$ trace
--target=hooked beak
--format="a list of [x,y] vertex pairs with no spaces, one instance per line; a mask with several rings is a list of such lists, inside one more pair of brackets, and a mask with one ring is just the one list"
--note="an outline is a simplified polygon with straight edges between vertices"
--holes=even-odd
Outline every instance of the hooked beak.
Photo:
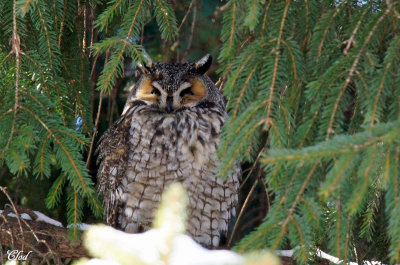
[[167,113],[171,113],[173,110],[173,97],[169,96],[167,97],[166,106],[166,111]]

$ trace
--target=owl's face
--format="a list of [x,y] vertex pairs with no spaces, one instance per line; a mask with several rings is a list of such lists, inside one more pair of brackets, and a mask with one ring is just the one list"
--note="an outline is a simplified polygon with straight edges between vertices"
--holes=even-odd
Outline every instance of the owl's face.
[[139,64],[138,68],[141,72],[141,76],[133,91],[133,101],[143,103],[156,110],[170,114],[176,113],[187,109],[202,106],[216,106],[223,108],[223,99],[220,93],[212,81],[205,74],[211,65],[212,59],[210,55],[207,55],[196,63],[191,62],[170,64],[166,63],[157,63],[143,66]]

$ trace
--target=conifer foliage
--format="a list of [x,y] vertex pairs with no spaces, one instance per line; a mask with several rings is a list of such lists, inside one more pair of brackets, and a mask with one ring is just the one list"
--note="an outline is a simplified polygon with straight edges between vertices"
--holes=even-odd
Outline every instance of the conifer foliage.
[[[345,261],[361,261],[365,258],[377,258],[392,263],[400,263],[400,178],[399,171],[400,145],[400,71],[400,6],[398,1],[267,1],[255,0],[247,1],[229,0],[225,7],[221,38],[223,42],[219,60],[222,66],[221,72],[225,79],[224,94],[229,100],[230,118],[225,127],[223,141],[220,151],[223,161],[220,174],[224,176],[236,160],[260,164],[263,172],[263,180],[274,200],[262,224],[253,232],[243,238],[235,248],[239,251],[268,247],[273,249],[294,248],[297,261],[303,264],[309,264],[317,247],[323,249]],[[367,245],[380,247],[380,254],[374,249]]]
[[[220,147],[221,164],[219,173],[223,178],[239,160],[251,166],[250,172],[258,171],[256,181],[264,184],[271,205],[261,225],[237,243],[234,250],[241,251],[265,248],[278,249],[295,248],[295,259],[301,264],[311,264],[317,247],[345,261],[377,258],[388,263],[400,263],[400,52],[400,2],[393,0],[362,1],[358,0],[226,0],[214,15],[222,17],[221,44],[218,60],[223,92],[228,100],[229,118],[225,126]],[[125,61],[129,57],[134,62],[149,60],[142,44],[146,24],[161,38],[164,51],[179,58],[180,45],[187,42],[179,39],[182,26],[191,19],[190,45],[196,26],[197,7],[201,1],[137,0],[48,0],[12,0],[0,2],[0,183],[4,174],[16,178],[47,180],[51,183],[46,201],[48,208],[66,204],[68,224],[73,224],[71,231],[75,236],[86,205],[100,218],[102,210],[88,167],[98,126],[92,119],[95,98],[100,92],[99,111],[102,96],[111,92],[124,73]],[[174,7],[180,7],[182,17],[176,18]]]
[[[89,148],[90,138],[94,137],[93,132],[92,109],[94,93],[90,85],[91,71],[96,68],[96,61],[93,66],[93,55],[102,55],[107,51],[110,55],[98,80],[97,88],[103,92],[109,92],[122,71],[124,58],[129,57],[136,61],[143,59],[143,48],[137,43],[144,23],[154,15],[161,31],[161,36],[166,39],[173,39],[176,34],[176,19],[168,1],[163,0],[115,1],[48,1],[15,0],[13,1],[0,1],[0,165],[4,169],[1,174],[8,172],[18,178],[49,179],[52,184],[46,200],[46,207],[51,208],[66,202],[66,218],[68,223],[72,224],[71,235],[76,238],[78,230],[76,225],[82,221],[84,203],[88,205],[97,219],[102,216],[103,210],[91,177],[85,165]],[[90,46],[94,41],[94,32],[103,40],[93,46],[93,54]],[[90,15],[94,25],[88,25]],[[100,13],[97,17],[96,10]]]

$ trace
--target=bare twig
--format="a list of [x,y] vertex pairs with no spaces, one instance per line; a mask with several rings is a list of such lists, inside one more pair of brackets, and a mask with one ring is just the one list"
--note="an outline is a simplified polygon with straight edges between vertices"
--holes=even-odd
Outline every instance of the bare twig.
[[61,43],[62,39],[64,26],[65,24],[66,12],[68,4],[68,0],[65,0],[64,3],[64,7],[62,19],[61,18],[60,30],[58,38],[58,46],[61,47]]
[[[86,164],[86,168],[89,168],[94,146],[95,138],[97,134],[98,130],[98,126],[101,112],[103,97],[103,93],[100,93],[99,103],[97,112],[94,130],[91,141],[91,143],[90,147]],[[109,58],[110,53],[108,50],[106,53],[105,63],[104,61],[104,67],[107,63]],[[93,65],[92,72],[91,76],[92,75],[94,70],[94,66]]]
[[258,161],[263,153],[264,153],[267,148],[267,145],[265,145],[259,152],[251,168],[249,173],[247,175],[245,179],[242,183],[239,188],[239,190],[241,190],[247,181],[254,170],[258,163]]
[[193,7],[193,16],[192,21],[190,34],[187,47],[183,57],[186,58],[189,53],[189,51],[191,47],[193,39],[195,27],[197,16],[197,7],[196,0],[194,0],[192,1]]
[[95,123],[94,132],[92,136],[90,147],[86,164],[86,168],[89,168],[91,159],[93,152],[94,144],[96,136],[98,131],[98,127],[100,116],[102,106],[103,94],[102,92],[100,95],[99,102],[96,119]]
[[15,54],[16,67],[15,82],[15,99],[13,113],[13,122],[12,122],[10,134],[5,147],[2,151],[0,155],[0,157],[3,156],[8,149],[11,142],[13,136],[15,132],[15,128],[17,116],[17,112],[19,104],[19,95],[20,63],[21,59],[20,56],[21,52],[20,45],[20,40],[17,29],[17,13],[16,0],[14,0],[13,3],[13,33],[11,41],[12,45],[12,49],[11,53]]
[[184,17],[183,18],[179,27],[178,26],[178,31],[179,33],[181,29],[184,23],[185,23],[188,16],[193,6],[193,2],[195,1],[192,1],[189,6],[187,12],[186,12]]
[[357,22],[356,26],[353,31],[351,37],[347,40],[345,41],[346,45],[346,46],[343,52],[344,55],[348,55],[347,54],[351,46],[354,42],[355,36],[357,33],[360,27],[362,21],[368,9],[365,9],[361,16],[360,20]]
[[229,239],[227,247],[230,248],[232,243],[233,238],[238,227],[239,222],[243,214],[245,208],[246,208],[250,198],[254,191],[257,184],[258,184],[259,178],[257,178],[254,182],[245,200],[238,216],[235,224]]
[[269,195],[267,186],[263,178],[260,178],[261,181],[263,185],[265,192],[267,200],[268,209],[270,209],[271,204],[270,197]]
[[[81,244],[73,244],[69,241],[67,228],[60,227],[41,221],[36,221],[37,215],[31,210],[24,207],[16,206],[10,196],[5,187],[0,186],[0,191],[4,193],[10,203],[11,210],[15,215],[15,217],[9,216],[6,209],[3,213],[0,213],[0,246],[5,246],[24,251],[34,251],[35,255],[41,257],[41,264],[61,264],[60,258],[75,258],[86,257],[87,253]],[[32,221],[21,218],[21,212],[26,213],[31,217]]]

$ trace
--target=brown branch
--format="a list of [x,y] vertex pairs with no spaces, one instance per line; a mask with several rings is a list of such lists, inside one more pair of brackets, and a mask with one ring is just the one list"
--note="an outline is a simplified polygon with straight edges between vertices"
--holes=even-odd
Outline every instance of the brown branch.
[[[94,146],[95,138],[97,134],[98,130],[98,126],[101,112],[103,96],[103,94],[101,91],[100,95],[99,102],[96,119],[95,123],[94,130],[91,141],[90,147],[86,164],[86,168],[90,169],[89,168]],[[104,68],[107,63],[109,58],[110,53],[108,50],[106,53],[105,63],[104,61]],[[92,77],[94,66],[93,67],[91,77]],[[97,57],[96,55],[96,59],[97,61]]]
[[178,28],[177,32],[178,30],[178,34],[179,33],[183,25],[187,19],[188,16],[193,6],[193,2],[195,1],[192,1],[189,6],[187,11],[184,16],[179,27]]
[[[68,239],[68,229],[66,228],[55,226],[44,222],[38,221],[25,220],[20,225],[17,220],[22,219],[3,215],[0,221],[0,245],[20,250],[24,247],[24,252],[34,251],[35,255],[42,256],[48,255],[54,258],[75,258],[88,257],[88,253],[82,245],[78,243],[71,243]],[[21,234],[20,228],[23,230]]]
[[[68,229],[37,220],[37,215],[31,210],[24,207],[19,207],[14,204],[10,196],[5,188],[0,186],[0,191],[6,196],[10,203],[8,208],[3,211],[0,215],[0,248],[3,252],[3,247],[24,251],[24,253],[33,252],[29,258],[38,259],[42,259],[41,263],[54,264],[61,264],[60,258],[75,258],[88,257],[87,251],[80,243],[71,243],[68,238]],[[32,220],[27,220],[21,217],[22,212],[28,215]],[[10,213],[16,215],[10,217]]]
[[228,243],[227,247],[230,248],[232,243],[233,238],[238,227],[239,222],[248,203],[251,196],[254,191],[257,184],[258,184],[259,178],[257,178],[254,182],[249,193],[248,194],[242,207],[238,216],[232,232]]

